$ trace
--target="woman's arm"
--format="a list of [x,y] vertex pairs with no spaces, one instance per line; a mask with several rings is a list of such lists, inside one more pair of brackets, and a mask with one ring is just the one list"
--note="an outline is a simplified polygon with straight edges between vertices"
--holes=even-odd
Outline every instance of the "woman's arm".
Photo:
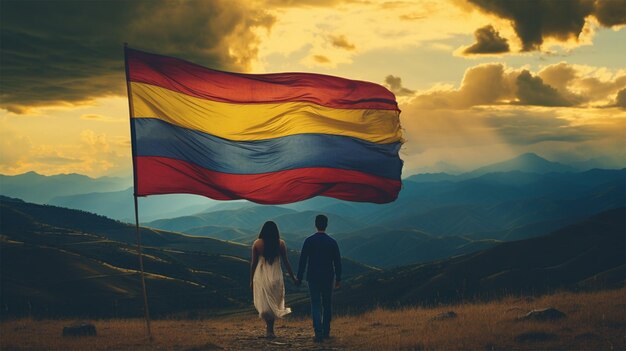
[[286,245],[284,241],[281,240],[280,245],[280,252],[282,260],[285,264],[287,271],[294,283],[296,282],[296,279],[293,272],[290,262],[288,258]]
[[250,288],[253,289],[253,280],[255,271],[258,264],[258,256],[257,245],[257,241],[255,241],[252,246],[251,260],[250,269]]

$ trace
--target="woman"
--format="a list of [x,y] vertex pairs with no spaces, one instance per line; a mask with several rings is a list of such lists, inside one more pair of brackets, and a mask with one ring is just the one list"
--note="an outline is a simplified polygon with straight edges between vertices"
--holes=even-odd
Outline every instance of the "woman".
[[281,263],[283,261],[291,278],[295,282],[295,278],[289,261],[287,255],[287,250],[285,242],[280,239],[277,225],[272,221],[267,221],[263,226],[258,238],[252,245],[252,253],[250,275],[250,286],[253,291],[254,305],[259,313],[259,316],[265,320],[267,326],[266,335],[267,338],[275,338],[274,329],[274,322],[276,318],[280,318],[292,312],[290,308],[286,308],[284,300],[285,291]]

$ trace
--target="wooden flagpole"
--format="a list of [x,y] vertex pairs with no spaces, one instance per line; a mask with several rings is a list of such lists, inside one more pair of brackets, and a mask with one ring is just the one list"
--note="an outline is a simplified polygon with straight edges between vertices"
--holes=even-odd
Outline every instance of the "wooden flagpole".
[[143,294],[144,309],[145,315],[146,324],[147,332],[149,339],[152,340],[151,327],[150,320],[149,307],[147,297],[147,293],[145,281],[145,275],[144,271],[142,253],[141,236],[139,227],[138,214],[138,202],[137,197],[134,193],[135,220],[136,222],[136,227],[137,247],[138,251],[139,263],[141,275],[141,282]]
[[[136,192],[137,188],[137,176],[135,158],[136,153],[135,144],[131,142],[132,148],[133,175],[134,185],[134,193],[133,191],[136,228],[137,247],[140,271],[140,278],[142,287],[145,317],[147,334],[151,342],[153,340],[151,330],[149,309],[145,279],[142,250],[140,229],[139,226],[138,201]],[[130,124],[131,128],[131,139],[134,135],[134,127],[131,119],[134,117],[132,95],[132,90],[130,82],[127,54],[127,43],[124,43],[124,57],[126,78],[127,92],[129,104],[129,114],[131,122]]]

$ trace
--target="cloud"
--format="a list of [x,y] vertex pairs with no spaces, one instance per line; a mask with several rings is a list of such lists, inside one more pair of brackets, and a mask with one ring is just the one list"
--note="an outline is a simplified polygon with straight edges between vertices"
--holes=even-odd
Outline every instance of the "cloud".
[[402,157],[405,162],[405,174],[428,171],[432,172],[445,171],[441,164],[457,166],[459,171],[468,171],[483,165],[508,159],[527,152],[534,152],[549,159],[565,162],[578,162],[596,158],[605,158],[610,161],[607,167],[624,167],[623,160],[624,141],[623,132],[626,127],[626,111],[613,108],[590,108],[544,107],[504,105],[479,107],[464,109],[430,109],[417,105],[413,100],[400,105],[402,124],[407,142]]
[[422,13],[416,12],[412,12],[414,13],[409,13],[402,15],[400,15],[400,19],[404,21],[415,21],[420,20],[426,18],[426,15]]
[[84,114],[83,116],[82,114],[80,118],[86,120],[101,120],[105,118],[104,116],[96,114]]
[[111,148],[110,147],[107,136],[103,133],[99,134],[91,130],[83,130],[80,135],[82,142],[90,147],[96,148],[100,150],[107,151]]
[[5,125],[0,129],[0,170],[9,170],[18,167],[27,160],[27,156],[31,150],[33,146],[31,141],[28,137],[17,134],[15,130]]
[[331,62],[329,58],[323,55],[314,55],[313,58],[315,62],[322,64],[327,64]]
[[385,79],[386,86],[397,96],[406,96],[411,95],[415,93],[415,91],[402,86],[402,82],[400,77],[397,77],[392,75],[388,75]]
[[602,25],[609,27],[626,24],[626,1],[622,0],[595,0],[594,4],[595,8],[594,15]]
[[544,84],[543,80],[537,76],[532,76],[528,70],[524,70],[518,75],[516,80],[517,84],[517,95],[520,104],[525,105],[552,106],[572,106],[573,103],[564,98],[558,91],[549,85]]
[[234,4],[225,0],[207,2],[158,0],[144,1],[98,1],[94,2],[54,1],[27,2],[11,1],[3,2],[1,14],[1,38],[2,64],[0,78],[0,106],[18,114],[28,106],[47,105],[83,101],[100,96],[125,94],[122,43],[128,42],[131,47],[177,56],[208,66],[228,70],[245,71],[256,57],[259,43],[254,28],[270,28],[276,19],[259,6],[242,2]]
[[515,72],[506,72],[503,64],[483,64],[467,69],[460,85],[460,89],[442,89],[436,87],[427,91],[416,93],[414,100],[416,104],[424,108],[437,109],[463,109],[479,105],[500,104],[507,100],[511,100],[515,97],[514,93],[515,87]]
[[547,84],[555,88],[563,97],[577,105],[589,103],[593,103],[597,105],[606,105],[611,103],[612,96],[621,89],[626,87],[626,72],[622,71],[616,73],[612,73],[602,68],[580,65],[574,65],[562,62],[545,67],[537,73],[543,80]]
[[412,3],[407,1],[386,1],[379,5],[380,10],[381,9],[392,9],[408,7],[408,6],[412,5]]
[[604,167],[624,167],[623,158],[625,147],[623,132],[626,128],[626,71],[561,62],[546,66],[537,72],[522,68],[513,68],[497,63],[477,65],[466,70],[457,88],[453,86],[435,85],[429,89],[415,92],[412,98],[402,100],[400,104],[402,124],[407,142],[404,149],[405,173],[445,171],[451,165],[457,166],[460,171],[467,171],[477,167],[511,158],[526,152],[534,152],[549,159],[564,162],[578,162],[594,159],[606,160]]
[[434,87],[425,91],[418,92],[413,96],[414,103],[424,108],[439,109],[466,109],[474,106],[489,105],[525,105],[548,106],[607,106],[614,102],[614,96],[621,89],[626,88],[626,72],[622,71],[612,72],[604,68],[569,64],[563,62],[548,66],[537,72],[532,72],[528,70],[508,68],[504,65],[497,63],[477,65],[466,70],[458,89],[447,87]]
[[337,5],[345,0],[265,0],[265,6],[278,7],[327,7]]
[[[512,145],[530,145],[543,142],[553,141],[574,143],[591,140],[599,136],[594,133],[586,126],[576,125],[567,119],[561,118],[555,118],[555,115],[546,110],[527,110],[523,109],[501,110],[496,109],[483,114],[484,121],[486,125],[493,129],[502,140]],[[501,116],[498,111],[507,111]]]
[[41,155],[33,157],[30,161],[33,161],[37,163],[42,163],[52,165],[66,165],[80,163],[84,160],[75,158],[67,157],[56,155]]
[[351,51],[356,49],[356,46],[353,44],[348,42],[348,41],[344,35],[334,36],[330,35],[329,38],[333,46],[339,48]]
[[399,16],[400,19],[402,20],[409,21],[413,21],[420,20],[426,18],[427,15],[422,13],[420,13],[414,12],[416,13],[404,14]]
[[522,43],[522,51],[528,51],[539,50],[546,38],[553,38],[559,41],[577,40],[582,32],[585,25],[587,16],[594,16],[602,26],[609,27],[626,24],[626,0],[609,0],[605,1],[599,0],[562,0],[508,1],[486,0],[468,0],[483,11],[505,19],[511,20],[515,31]]
[[[431,46],[434,43],[449,44],[461,36],[485,24],[493,18],[479,11],[469,11],[456,5],[456,1],[422,0],[418,1],[395,2],[382,6],[383,2],[373,1],[369,2],[346,1],[334,7],[273,9],[269,10],[277,19],[269,34],[259,30],[261,39],[259,57],[254,66],[257,70],[274,70],[278,69],[297,70],[303,67],[315,67],[320,65],[313,60],[312,55],[324,55],[333,63],[322,68],[347,68],[343,72],[362,68],[361,64],[371,62],[370,57],[389,57],[388,62],[399,62],[409,54],[413,55],[418,48],[435,49],[444,48]],[[351,51],[333,46],[329,40],[329,35],[346,34],[348,43],[354,45],[356,49]],[[429,52],[422,58],[431,57]],[[358,63],[353,66],[346,66],[353,63]],[[500,21],[493,24],[500,26]]]
[[626,109],[626,89],[622,89],[617,93],[615,101],[615,105],[623,109]]
[[44,144],[34,145],[28,137],[22,136],[14,129],[9,128],[9,132],[0,132],[0,145],[2,149],[0,160],[0,173],[7,174],[17,174],[34,170],[42,174],[78,173],[93,176],[100,176],[104,173],[119,170],[123,170],[128,173],[132,164],[130,157],[130,148],[127,137],[121,138],[112,138],[103,133],[98,133],[88,129],[80,131],[80,140],[74,143],[65,141],[55,144]]
[[92,113],[88,114],[82,114],[79,119],[90,121],[98,122],[115,123],[120,123],[125,122],[125,119],[119,118],[114,118],[107,116],[99,114],[95,114]]
[[497,31],[490,25],[477,29],[474,34],[476,42],[463,50],[463,54],[469,55],[474,54],[493,54],[509,52],[510,50],[509,45],[506,39],[501,37]]

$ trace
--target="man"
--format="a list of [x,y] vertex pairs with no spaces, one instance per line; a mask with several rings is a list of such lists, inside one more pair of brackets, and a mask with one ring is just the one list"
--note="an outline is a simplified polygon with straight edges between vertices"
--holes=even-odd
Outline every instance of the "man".
[[333,286],[333,278],[335,288],[340,288],[342,266],[339,249],[336,241],[325,233],[328,222],[328,218],[322,214],[315,217],[315,225],[318,231],[305,240],[302,248],[300,257],[296,284],[300,286],[305,268],[307,268],[307,279],[309,288],[311,303],[311,313],[313,321],[313,326],[315,334],[315,342],[320,342],[330,337],[330,325],[332,313],[331,301]]

